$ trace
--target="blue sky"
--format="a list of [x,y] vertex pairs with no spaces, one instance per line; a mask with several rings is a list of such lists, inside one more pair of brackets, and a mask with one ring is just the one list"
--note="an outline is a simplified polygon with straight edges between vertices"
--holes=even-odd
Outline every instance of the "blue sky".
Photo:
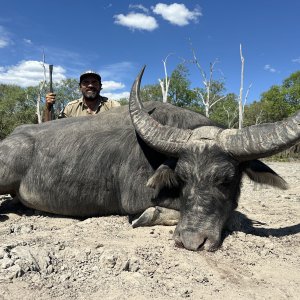
[[[210,62],[216,61],[214,77],[217,79],[224,78],[227,92],[239,93],[241,64],[239,48],[241,43],[245,60],[244,87],[245,92],[252,83],[247,103],[259,99],[261,93],[267,90],[274,84],[279,84],[292,73],[300,69],[300,0],[259,0],[243,1],[239,0],[159,1],[129,1],[125,0],[111,1],[80,1],[62,0],[42,1],[34,0],[20,1],[14,0],[6,1],[0,0],[0,83],[9,83],[25,86],[38,84],[43,77],[43,71],[40,63],[44,49],[47,63],[54,65],[54,80],[60,80],[66,78],[78,78],[80,73],[88,68],[100,72],[104,85],[102,93],[115,99],[128,95],[132,82],[143,65],[147,65],[142,85],[158,83],[158,78],[164,78],[163,60],[170,54],[166,63],[169,75],[181,61],[192,59],[191,42],[203,69],[208,73]],[[190,73],[189,78],[192,87],[203,87],[201,74],[194,64],[188,65]]]

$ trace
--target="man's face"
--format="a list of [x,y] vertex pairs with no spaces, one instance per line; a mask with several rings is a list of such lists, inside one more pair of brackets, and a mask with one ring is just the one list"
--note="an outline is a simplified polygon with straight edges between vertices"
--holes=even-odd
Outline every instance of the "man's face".
[[101,89],[101,85],[97,78],[95,76],[91,75],[92,76],[85,76],[82,80],[80,84],[80,89],[84,97],[89,100],[93,100],[97,99]]

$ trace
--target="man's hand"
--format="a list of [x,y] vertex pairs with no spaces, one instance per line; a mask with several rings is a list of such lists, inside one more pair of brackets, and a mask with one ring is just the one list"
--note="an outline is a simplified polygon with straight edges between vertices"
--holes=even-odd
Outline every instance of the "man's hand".
[[56,94],[54,93],[50,93],[46,94],[46,107],[50,110],[55,102],[56,101],[55,97],[56,99]]

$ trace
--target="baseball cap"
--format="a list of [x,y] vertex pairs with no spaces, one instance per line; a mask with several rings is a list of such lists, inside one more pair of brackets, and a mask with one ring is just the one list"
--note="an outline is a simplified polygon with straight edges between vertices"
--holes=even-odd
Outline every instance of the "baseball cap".
[[84,77],[89,76],[95,76],[99,81],[100,83],[101,81],[101,76],[96,72],[92,70],[88,70],[84,72],[80,75],[80,82],[82,81]]

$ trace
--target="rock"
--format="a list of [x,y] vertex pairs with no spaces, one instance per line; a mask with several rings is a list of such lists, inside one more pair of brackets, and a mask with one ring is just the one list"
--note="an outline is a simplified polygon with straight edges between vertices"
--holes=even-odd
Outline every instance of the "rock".
[[94,272],[99,272],[100,270],[98,266],[94,266],[90,269]]
[[113,254],[108,252],[104,252],[101,256],[100,261],[100,267],[103,268],[114,268],[115,264],[116,266],[117,256]]
[[11,266],[11,267],[7,269],[7,273],[6,275],[8,279],[12,279],[20,277],[23,275],[23,272],[20,266],[16,265],[15,265]]
[[60,281],[63,282],[67,281],[69,278],[70,280],[70,278],[72,274],[71,273],[67,273],[60,276]]
[[140,260],[137,258],[133,258],[135,257],[128,259],[125,264],[123,271],[136,272],[140,269]]
[[3,259],[7,253],[8,252],[6,252],[4,247],[0,247],[0,259]]
[[14,261],[12,259],[5,257],[7,258],[3,258],[1,262],[2,263],[1,267],[2,269],[6,269],[14,265]]
[[46,274],[48,274],[48,275],[52,273],[53,273],[54,269],[52,265],[50,265],[47,267]]
[[35,229],[33,225],[31,224],[22,225],[18,224],[15,224],[10,227],[10,233],[23,234],[30,233]]
[[191,295],[193,291],[190,289],[186,289],[182,288],[180,292],[180,296],[184,298],[189,298]]
[[14,264],[19,266],[22,270],[24,273],[30,271],[34,271],[38,272],[47,273],[47,269],[51,262],[49,255],[50,254],[42,249],[37,249],[27,246],[18,246],[12,249],[11,248],[10,255],[12,260],[14,260]]

